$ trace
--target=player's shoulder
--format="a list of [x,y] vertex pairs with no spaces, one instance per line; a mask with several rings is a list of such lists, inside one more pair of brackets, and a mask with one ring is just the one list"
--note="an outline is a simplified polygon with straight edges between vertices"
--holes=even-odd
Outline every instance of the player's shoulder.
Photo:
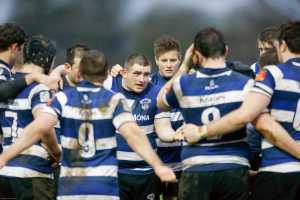
[[183,74],[177,77],[174,81],[175,82],[182,82],[180,83],[185,82],[189,80],[196,79],[197,77],[197,72],[196,72],[192,74]]
[[9,72],[10,74],[10,71],[9,66],[8,66],[5,64],[0,62],[0,74],[1,74],[5,72]]
[[25,91],[27,91],[29,95],[29,97],[32,97],[37,94],[42,92],[45,93],[45,92],[50,93],[50,90],[46,85],[35,82],[32,83],[28,86],[26,87]]
[[238,80],[246,82],[249,80],[252,80],[252,78],[250,78],[250,77],[240,73],[232,70],[230,76]]
[[13,77],[12,76],[11,72],[7,65],[4,65],[6,64],[0,62],[0,80],[5,80],[3,81],[8,80],[9,80]]
[[155,84],[154,84],[150,82],[148,86],[149,87],[150,87],[149,93],[150,95],[153,94],[158,94],[160,90],[162,87],[161,85]]
[[283,77],[286,70],[288,70],[288,68],[285,63],[281,63],[283,64],[271,65],[265,66],[262,73],[267,72],[269,72],[271,75],[275,80],[279,78],[279,79]]

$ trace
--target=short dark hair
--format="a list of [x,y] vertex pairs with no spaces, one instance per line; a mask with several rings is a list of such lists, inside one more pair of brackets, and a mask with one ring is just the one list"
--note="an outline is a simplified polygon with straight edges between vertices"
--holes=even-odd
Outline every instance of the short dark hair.
[[91,81],[96,81],[101,80],[99,79],[107,76],[108,66],[107,60],[104,54],[101,52],[97,50],[91,49],[93,50],[89,50],[84,53],[79,66],[79,70],[83,79]]
[[279,61],[276,49],[275,47],[268,49],[263,53],[260,55],[259,60],[259,65],[261,68],[269,65],[275,65],[279,63]]
[[200,52],[204,57],[211,58],[217,58],[221,56],[224,56],[226,51],[226,46],[222,33],[214,28],[209,27],[198,32],[194,39],[194,49]]
[[300,21],[294,21],[296,22],[291,22],[281,26],[281,28],[279,38],[279,42],[285,41],[289,49],[292,53],[300,53]]
[[24,63],[32,63],[42,68],[43,68],[45,73],[48,73],[50,69],[56,54],[56,46],[54,42],[48,39],[41,35],[36,35],[31,37],[30,37],[25,41],[24,46],[23,53]]
[[75,64],[74,63],[74,59],[75,57],[79,57],[82,58],[84,53],[89,50],[91,49],[86,45],[84,44],[76,44],[70,47],[66,50],[66,62],[70,64],[71,65]]
[[13,23],[7,23],[0,25],[0,51],[6,51],[12,44],[17,43],[18,45],[19,46],[23,44],[26,38],[26,35],[24,30],[19,26]]
[[149,60],[148,59],[145,55],[137,53],[134,53],[130,55],[125,62],[125,67],[128,68],[129,68],[135,64],[138,64],[142,66],[149,66],[150,64]]
[[280,33],[279,30],[280,30],[279,26],[270,26],[268,27],[267,27],[260,32],[257,37],[257,40],[261,42],[267,43],[271,45],[273,45],[273,42],[277,40],[278,40],[279,34]]
[[153,44],[154,54],[157,58],[162,54],[167,52],[170,51],[174,50],[180,52],[180,46],[179,41],[174,38],[174,37],[166,35],[165,35],[156,39]]

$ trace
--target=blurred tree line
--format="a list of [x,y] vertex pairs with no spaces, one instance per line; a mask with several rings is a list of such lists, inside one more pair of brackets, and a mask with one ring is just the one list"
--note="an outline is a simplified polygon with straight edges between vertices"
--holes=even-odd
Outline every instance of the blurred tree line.
[[[84,43],[93,48],[96,48],[104,52],[108,57],[110,65],[118,63],[122,64],[126,57],[133,52],[138,52],[146,54],[153,62],[153,55],[152,44],[155,39],[163,34],[167,34],[172,35],[181,41],[183,51],[191,43],[196,32],[202,28],[209,26],[214,26],[223,32],[230,48],[230,59],[239,60],[247,64],[250,64],[256,61],[257,54],[256,45],[256,35],[266,26],[278,24],[286,22],[288,18],[275,11],[267,4],[259,0],[253,0],[252,4],[256,6],[245,9],[237,10],[227,15],[218,18],[210,16],[202,12],[188,9],[154,6],[150,12],[146,12],[142,17],[131,22],[124,20],[122,16],[131,14],[123,8],[133,1],[111,0],[107,1],[89,0],[54,0],[50,1],[32,0],[14,0],[14,8],[9,20],[17,23],[21,25],[31,34],[42,34],[56,41],[58,49],[58,55],[56,64],[61,64],[65,58],[65,49],[76,43]],[[195,3],[199,3],[204,1],[195,1]]]

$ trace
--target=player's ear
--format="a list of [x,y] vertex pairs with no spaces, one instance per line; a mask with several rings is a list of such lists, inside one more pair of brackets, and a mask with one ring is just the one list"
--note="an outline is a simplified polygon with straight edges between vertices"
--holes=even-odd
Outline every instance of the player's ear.
[[202,62],[204,57],[203,56],[199,51],[196,50],[195,49],[192,57],[192,60],[195,65],[201,65]]
[[82,77],[79,69],[76,73],[76,78],[77,80],[81,80]]
[[281,51],[282,53],[288,50],[288,47],[285,41],[283,40],[279,46],[280,53]]
[[17,51],[19,48],[18,43],[14,43],[12,44],[11,44],[9,48],[14,51]]
[[229,48],[227,44],[225,47],[225,53],[224,55],[226,58],[229,53]]
[[128,73],[128,68],[126,67],[124,67],[123,70],[120,71],[120,73],[123,77],[127,77]]
[[71,69],[71,65],[68,63],[64,63],[64,67],[67,72],[69,72]]

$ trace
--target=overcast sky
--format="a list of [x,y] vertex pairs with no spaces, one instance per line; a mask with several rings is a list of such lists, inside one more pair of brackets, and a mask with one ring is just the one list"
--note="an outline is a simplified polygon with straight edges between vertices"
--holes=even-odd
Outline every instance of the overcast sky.
[[[125,0],[126,3],[124,7],[124,16],[121,18],[129,21],[133,21],[138,20],[141,16],[150,11],[155,7],[163,7],[167,9],[186,8],[186,9],[197,10],[201,11],[212,17],[220,17],[235,10],[244,9],[254,9],[254,11],[258,1],[248,0],[210,0],[208,1],[196,0],[135,0]],[[292,19],[300,19],[300,0],[260,0],[264,1],[274,8],[280,13],[288,16]],[[10,15],[13,11],[15,0],[0,0],[0,22],[2,23],[8,20]],[[51,0],[55,3],[62,5],[72,2],[72,0]],[[101,1],[102,3],[106,1]]]

